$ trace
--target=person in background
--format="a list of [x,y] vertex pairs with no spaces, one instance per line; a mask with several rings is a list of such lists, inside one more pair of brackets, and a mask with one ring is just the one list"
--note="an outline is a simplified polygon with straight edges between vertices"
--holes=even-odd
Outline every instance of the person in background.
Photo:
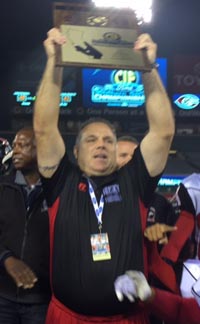
[[189,259],[194,260],[195,264],[200,258],[199,248],[200,244],[200,210],[199,206],[200,190],[200,174],[194,173],[184,178],[178,188],[175,194],[170,201],[170,208],[167,213],[169,221],[168,222],[169,225],[173,224],[176,225],[177,231],[167,236],[166,228],[164,224],[158,224],[147,227],[144,234],[151,241],[155,242],[159,240],[165,241],[166,245],[161,248],[160,254],[173,268],[176,274],[177,286],[183,285],[183,271],[185,267],[183,263]]
[[[133,159],[121,169],[117,171],[116,154],[117,141],[114,128],[109,122],[103,119],[94,119],[86,121],[82,126],[77,136],[74,152],[77,160],[77,165],[72,164],[68,158],[64,142],[58,128],[59,108],[59,100],[62,84],[62,68],[55,65],[55,46],[62,45],[67,41],[57,28],[53,28],[49,32],[44,44],[47,56],[47,64],[38,90],[34,108],[34,129],[36,137],[38,164],[49,209],[50,221],[51,270],[52,296],[48,311],[46,324],[62,324],[66,323],[79,324],[91,323],[140,324],[148,323],[148,315],[136,303],[133,308],[128,302],[120,303],[116,298],[113,285],[114,279],[128,268],[139,270],[148,273],[147,258],[147,252],[143,235],[144,220],[146,213],[146,208],[157,185],[158,180],[166,164],[169,150],[174,133],[174,120],[169,99],[155,67],[150,71],[143,74],[143,79],[146,98],[146,107],[149,125],[149,131],[135,151]],[[157,46],[148,34],[142,34],[135,43],[134,50],[141,50],[145,48],[150,63],[155,62]]]
[[[161,194],[156,191],[153,195],[151,203],[148,210],[147,223],[147,227],[144,234],[151,241],[159,241],[159,244],[167,244],[168,240],[166,233],[170,228],[168,226],[173,226],[176,219],[173,211],[172,204]],[[124,135],[117,138],[117,164],[118,168],[122,167],[131,160],[134,154],[135,149],[139,145],[139,141],[134,137],[130,135]]]
[[139,144],[138,140],[134,137],[129,135],[124,135],[117,138],[117,163],[118,167],[121,167],[127,163],[133,156],[134,152],[136,148]]
[[26,127],[18,131],[12,143],[12,162],[14,167],[9,175],[0,176],[0,204],[1,208],[0,217],[0,323],[5,324],[44,324],[47,309],[51,294],[50,290],[49,275],[49,234],[48,213],[39,176],[36,155],[36,146],[33,128]]
[[[168,242],[161,251],[161,257],[165,259],[171,266],[173,268],[176,275],[176,280],[180,291],[179,295],[172,295],[168,292],[164,292],[154,289],[155,293],[155,300],[153,303],[153,313],[160,316],[162,315],[166,322],[182,324],[195,324],[200,322],[200,309],[198,305],[200,305],[200,279],[199,275],[200,271],[199,249],[200,235],[200,210],[199,206],[200,190],[200,174],[194,173],[183,179],[171,201],[174,211],[174,219],[176,219],[177,229],[175,233],[170,234]],[[163,232],[159,234],[154,229],[151,233],[145,230],[145,236],[152,241],[157,241],[162,235],[166,235],[167,231],[163,223],[162,228]],[[167,302],[168,307],[164,310],[161,306],[161,310],[157,304],[158,300],[164,302],[168,299],[171,303]],[[198,290],[195,291],[196,286],[198,286]],[[191,284],[196,281],[191,288]],[[195,295],[196,301],[193,299]]]
[[184,210],[189,212],[194,218],[194,228],[193,232],[190,237],[191,241],[192,246],[193,245],[191,258],[193,258],[200,259],[200,173],[192,173],[192,174],[184,178],[178,188],[172,200],[178,209],[179,207],[179,212],[183,211]]
[[0,175],[4,175],[7,174],[11,171],[12,165],[12,148],[8,140],[2,137],[0,137]]
[[[171,203],[161,194],[154,192],[152,198],[147,214],[147,227],[145,230],[144,234],[149,240],[154,242],[158,240],[160,245],[168,243],[168,238],[166,233],[169,232],[170,225],[172,230],[174,229],[173,225],[174,225],[176,218],[174,218],[174,212]],[[134,137],[130,135],[124,135],[117,138],[117,164],[118,168],[120,168],[127,164],[132,158],[134,154],[135,148],[139,145],[139,141]]]

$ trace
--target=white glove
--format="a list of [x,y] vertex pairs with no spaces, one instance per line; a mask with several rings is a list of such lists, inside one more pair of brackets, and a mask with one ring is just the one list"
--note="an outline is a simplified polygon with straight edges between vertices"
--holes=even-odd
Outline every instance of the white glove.
[[148,284],[146,279],[142,272],[129,270],[131,271],[127,271],[124,275],[119,276],[116,280],[114,284],[115,290],[116,295],[119,301],[123,301],[124,297],[124,296],[128,298],[130,302],[134,302],[136,297],[137,298],[141,299],[140,300],[144,301],[150,298],[152,294],[152,290]]
[[133,280],[126,274],[125,274],[118,277],[117,278],[114,283],[115,291],[117,297],[120,302],[123,301],[124,297],[124,296],[128,298],[130,302],[134,302],[137,297],[137,292],[135,284]]
[[139,271],[135,271],[129,270],[131,271],[127,271],[126,273],[134,282],[136,286],[137,291],[137,295],[138,297],[141,301],[145,301],[151,297],[152,296],[152,292],[151,288],[148,283],[143,273]]

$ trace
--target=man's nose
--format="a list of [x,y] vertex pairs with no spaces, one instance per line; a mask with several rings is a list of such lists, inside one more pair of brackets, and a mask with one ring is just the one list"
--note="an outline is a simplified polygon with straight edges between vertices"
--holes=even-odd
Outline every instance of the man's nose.
[[99,147],[104,147],[105,145],[105,141],[104,140],[100,138],[99,140],[98,138],[97,145]]
[[16,143],[13,147],[13,154],[19,152],[20,150],[19,144],[18,146]]

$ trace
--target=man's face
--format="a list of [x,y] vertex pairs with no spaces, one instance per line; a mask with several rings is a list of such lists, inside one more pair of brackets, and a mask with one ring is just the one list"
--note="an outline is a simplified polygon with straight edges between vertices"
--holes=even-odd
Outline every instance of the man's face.
[[138,144],[128,141],[119,141],[117,144],[117,164],[118,168],[120,168],[126,164],[132,157],[135,149],[136,149],[137,145]]
[[97,176],[106,175],[112,173],[116,168],[116,138],[112,131],[106,124],[100,122],[96,122],[87,126],[83,129],[81,139],[79,145],[75,149],[75,154],[77,158],[78,164],[82,171],[83,171],[89,176]]
[[37,165],[36,158],[36,147],[34,138],[33,133],[31,130],[22,130],[17,133],[15,137],[12,145],[13,149],[13,154],[12,159],[15,169],[20,170],[32,170]]

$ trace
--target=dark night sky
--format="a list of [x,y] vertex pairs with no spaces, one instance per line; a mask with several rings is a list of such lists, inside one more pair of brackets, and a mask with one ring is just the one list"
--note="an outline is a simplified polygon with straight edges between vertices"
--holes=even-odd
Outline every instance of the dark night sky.
[[[174,52],[187,52],[185,53],[195,52],[200,50],[199,39],[198,35],[200,34],[199,26],[200,0],[154,0],[154,18],[152,24],[144,28],[149,32],[151,32],[155,39],[159,44],[160,51],[164,53],[164,54]],[[1,5],[0,15],[1,37],[1,48],[5,54],[8,49],[23,49],[29,47],[33,48],[35,46],[45,37],[46,32],[52,25],[52,0],[16,0],[14,1],[4,1]],[[74,0],[71,2],[80,2],[85,3],[87,0]]]
[[[0,13],[1,47],[0,56],[1,80],[5,78],[10,64],[14,64],[15,60],[12,54],[12,59],[10,58],[11,54],[17,50],[22,52],[29,49],[33,50],[42,44],[42,40],[46,37],[46,33],[53,24],[52,19],[52,5],[53,1],[49,0],[16,0],[14,1],[2,1]],[[143,27],[144,31],[150,33],[159,46],[159,50],[158,55],[163,56],[170,56],[178,53],[185,54],[200,54],[200,30],[199,26],[200,0],[154,0],[154,17],[152,23]],[[74,0],[70,2],[80,2],[85,3],[87,0]]]
[[[0,13],[1,46],[0,57],[0,88],[1,86],[0,96],[1,108],[2,112],[6,110],[7,97],[5,98],[9,86],[13,80],[13,71],[19,63],[19,59],[26,61],[27,51],[30,56],[30,52],[34,53],[34,51],[40,47],[42,52],[42,41],[45,39],[47,30],[53,26],[52,17],[52,5],[53,1],[49,0],[16,0],[12,1],[2,1]],[[199,24],[200,0],[154,0],[154,15],[152,24],[142,26],[143,31],[150,33],[155,41],[158,43],[158,56],[169,57],[179,54],[191,54],[200,55],[200,31]],[[7,126],[6,118],[10,118],[5,114],[1,114],[0,129]],[[71,2],[80,2],[85,3],[85,0],[73,1]]]

